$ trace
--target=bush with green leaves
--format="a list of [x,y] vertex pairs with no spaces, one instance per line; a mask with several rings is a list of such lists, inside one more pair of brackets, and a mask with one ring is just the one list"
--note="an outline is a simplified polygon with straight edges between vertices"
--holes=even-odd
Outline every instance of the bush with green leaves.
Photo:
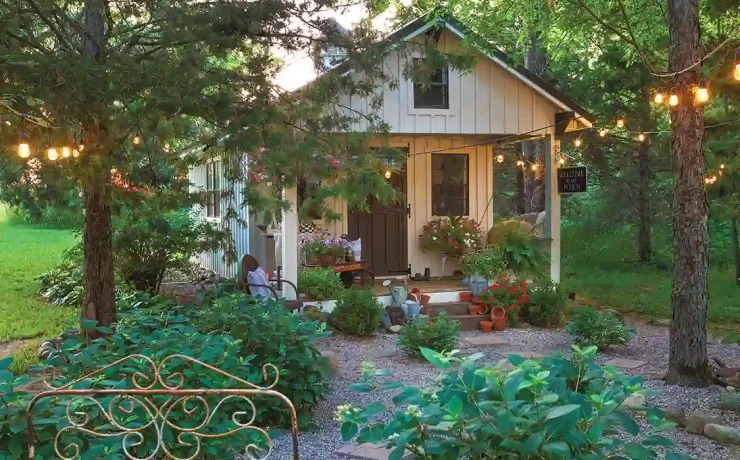
[[320,300],[334,299],[344,288],[338,273],[330,268],[316,267],[314,268],[307,268],[301,271],[298,276],[298,288],[299,292],[306,295],[315,300]]
[[518,231],[511,231],[506,234],[504,239],[499,246],[503,256],[507,269],[512,270],[519,278],[525,278],[530,276],[539,277],[543,276],[549,270],[550,257],[540,246],[540,244],[536,236],[530,233],[525,233]]
[[341,331],[351,335],[360,336],[364,336],[372,334],[380,325],[383,312],[383,308],[378,302],[376,297],[368,290],[343,290],[338,297],[336,305],[331,313],[329,318],[332,325]]
[[421,348],[428,348],[439,351],[451,351],[457,347],[459,335],[459,322],[449,319],[446,312],[442,311],[439,316],[432,320],[427,316],[420,316],[406,323],[399,335],[398,343],[400,348],[410,355],[420,358],[422,357]]
[[547,328],[556,326],[561,324],[564,318],[564,314],[568,305],[568,297],[560,284],[554,283],[551,279],[547,278],[544,282],[530,290],[527,301],[520,308],[519,315],[522,319],[532,325]]
[[498,278],[505,270],[506,266],[501,249],[496,246],[489,246],[479,250],[463,255],[460,260],[460,268],[465,276],[469,276],[479,275],[488,280],[493,280]]
[[[439,353],[426,348],[421,351],[431,364],[445,372],[434,387],[424,389],[384,379],[376,383],[376,377],[388,374],[382,371],[363,371],[362,380],[350,386],[351,390],[365,392],[401,389],[393,399],[394,407],[388,408],[383,402],[364,407],[340,406],[337,411],[343,439],[348,441],[357,437],[356,442],[383,443],[391,449],[390,460],[409,458],[429,460],[478,459],[537,459],[552,460],[564,458],[591,459],[628,459],[639,460],[657,458],[676,460],[690,457],[673,451],[674,442],[659,433],[675,426],[657,409],[647,408],[644,415],[651,427],[647,433],[640,433],[640,427],[624,407],[624,400],[631,395],[649,393],[642,389],[643,377],[622,375],[613,369],[599,367],[594,361],[596,348],[581,349],[576,346],[572,357],[548,356],[539,362],[512,355],[508,359],[513,367],[513,371],[477,364],[483,355],[479,353],[460,359],[455,352]],[[388,422],[377,422],[377,414],[387,411],[392,417]],[[619,439],[621,429],[635,437],[628,440]]]
[[39,282],[39,295],[48,302],[56,305],[73,306],[77,306],[81,305],[84,294],[84,272],[82,246],[78,245],[65,251],[60,264],[46,272],[36,278]]
[[596,346],[601,350],[607,349],[610,345],[623,345],[628,343],[631,339],[634,333],[634,329],[624,323],[624,321],[616,314],[612,312],[599,312],[591,308],[584,307],[576,310],[567,325],[566,331],[575,338],[576,343],[583,345],[592,345]]

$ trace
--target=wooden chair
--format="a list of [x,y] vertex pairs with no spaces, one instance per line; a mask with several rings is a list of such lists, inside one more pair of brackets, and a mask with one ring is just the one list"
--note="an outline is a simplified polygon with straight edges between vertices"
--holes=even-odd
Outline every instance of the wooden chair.
[[[256,258],[246,253],[242,258],[241,263],[241,276],[240,283],[244,292],[253,296],[248,287],[259,287],[269,289],[275,300],[280,299],[274,286],[249,283],[248,280],[248,273],[257,270],[260,266],[260,265]],[[297,310],[303,307],[303,301],[298,299],[294,300],[285,300],[285,306],[288,310],[293,311]],[[270,280],[271,283],[275,283],[279,286],[286,284],[292,287],[297,297],[298,295],[297,286],[289,280],[281,279],[276,280]],[[281,287],[279,290],[283,290]]]

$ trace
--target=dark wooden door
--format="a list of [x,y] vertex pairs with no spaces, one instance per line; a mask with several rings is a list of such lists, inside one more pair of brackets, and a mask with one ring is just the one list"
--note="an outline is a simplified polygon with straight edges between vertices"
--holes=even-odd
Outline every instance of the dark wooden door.
[[369,212],[349,209],[348,229],[350,239],[355,240],[361,237],[362,258],[370,262],[371,268],[376,276],[397,274],[408,271],[408,243],[407,239],[408,219],[406,203],[406,171],[404,167],[400,172],[394,173],[389,180],[394,187],[402,193],[402,199],[397,202],[383,205],[374,197],[369,198]]

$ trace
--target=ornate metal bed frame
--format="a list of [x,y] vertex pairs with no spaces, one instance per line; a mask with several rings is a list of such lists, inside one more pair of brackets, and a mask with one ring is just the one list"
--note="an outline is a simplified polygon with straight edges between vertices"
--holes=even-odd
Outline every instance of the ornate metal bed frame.
[[[263,365],[263,377],[268,383],[268,369],[275,373],[274,380],[267,386],[258,386],[196,359],[179,354],[167,356],[157,364],[148,356],[133,354],[59,387],[55,387],[47,380],[48,372],[43,375],[44,384],[51,390],[38,393],[31,401],[27,410],[28,445],[29,459],[34,460],[35,435],[32,421],[35,405],[42,399],[63,396],[72,396],[66,407],[66,420],[69,425],[58,431],[54,439],[54,449],[59,458],[69,460],[78,456],[82,447],[74,441],[59,449],[63,433],[76,432],[99,437],[121,437],[122,448],[127,458],[138,460],[148,460],[163,456],[177,460],[192,460],[200,454],[202,440],[227,437],[243,430],[251,430],[264,436],[269,446],[265,455],[256,454],[265,451],[254,444],[247,444],[245,452],[249,459],[267,459],[272,452],[272,440],[265,429],[254,426],[257,408],[251,398],[255,396],[264,396],[278,398],[289,408],[292,422],[291,430],[293,459],[299,460],[297,417],[293,404],[285,395],[273,389],[279,381],[279,371],[273,364]],[[196,363],[247,388],[183,389],[184,379],[182,372],[162,373],[164,365],[179,358],[191,366]],[[151,374],[140,372],[130,372],[132,388],[124,389],[73,389],[74,385],[86,379],[101,375],[109,369],[123,364],[131,360],[144,360],[151,368]],[[237,426],[224,433],[203,432],[218,411],[228,401],[240,401],[247,406],[244,410],[234,411],[229,419]],[[73,412],[72,403],[81,399],[87,400],[97,406],[102,416],[114,430],[100,431],[93,426],[88,426],[91,417],[85,412]],[[171,412],[178,405],[189,415],[201,409],[204,420],[195,427],[183,427],[168,419]],[[150,420],[139,427],[128,427],[116,420],[115,410],[130,415],[137,407],[146,411]],[[144,430],[153,430],[157,433],[156,450],[146,457],[135,457],[128,449],[140,445],[145,439]],[[175,446],[196,448],[192,456],[183,458],[173,455],[162,437],[166,429],[171,429],[180,433],[175,439]],[[113,396],[106,409],[95,397]],[[213,408],[204,397],[208,396],[220,398]],[[249,417],[247,422],[239,421],[239,417]],[[184,439],[182,435],[188,435],[194,442]],[[154,396],[168,397],[154,401]],[[187,403],[195,403],[194,408],[188,408]]]

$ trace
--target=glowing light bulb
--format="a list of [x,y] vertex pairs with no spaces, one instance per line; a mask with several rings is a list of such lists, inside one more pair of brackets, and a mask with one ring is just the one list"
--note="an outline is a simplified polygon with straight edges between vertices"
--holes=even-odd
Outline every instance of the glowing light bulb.
[[81,153],[85,148],[85,145],[84,144],[80,144],[78,148],[78,149]]
[[73,149],[72,152],[72,156],[75,158],[79,157],[80,153],[79,150],[75,149]]
[[679,100],[677,95],[674,88],[673,90],[672,88],[669,98],[669,105],[674,107],[678,105]]
[[133,139],[133,144],[138,145],[141,143],[141,137],[139,135],[135,135]]
[[504,161],[504,155],[500,154],[496,157],[496,161],[499,163],[503,163]]
[[717,178],[716,174],[715,176],[714,174],[711,179],[712,179],[712,182],[716,182]]
[[22,158],[26,158],[30,157],[31,153],[30,151],[30,147],[27,141],[26,134],[21,132],[20,139],[18,149],[18,155]]
[[701,103],[705,103],[709,100],[708,85],[706,79],[701,79],[696,89],[696,98],[697,102]]
[[531,170],[536,172],[539,169],[539,165],[537,164],[532,164],[531,169]]
[[605,137],[606,133],[607,135],[607,130],[603,128],[599,130],[599,133],[600,137]]
[[559,160],[558,159],[560,165],[564,165],[566,161],[564,157],[560,157]]
[[642,142],[646,139],[646,135],[644,133],[640,133],[638,136],[638,140],[641,142]]
[[58,153],[56,149],[52,147],[47,150],[47,155],[48,159],[52,161],[56,161],[58,158]]
[[580,147],[582,145],[582,141],[581,138],[577,138],[574,143],[575,145],[575,147]]
[[616,122],[616,126],[619,128],[624,128],[625,124],[625,121],[623,117],[617,117]]
[[657,104],[662,104],[664,101],[664,96],[663,91],[662,89],[658,89],[655,94],[654,97],[654,102]]
[[740,80],[740,50],[739,48],[736,52],[736,61],[734,73],[734,77],[736,80]]
[[68,147],[63,147],[61,151],[62,153],[62,157],[65,158],[69,158],[71,155],[71,149]]
[[711,182],[710,178],[705,178],[705,184],[709,184]]
[[725,164],[720,164],[720,169],[725,169]]
[[384,174],[384,175],[386,179],[390,179],[392,175],[392,172],[390,170],[386,170]]
[[516,163],[517,166],[524,166],[524,161],[520,160],[519,159]]

